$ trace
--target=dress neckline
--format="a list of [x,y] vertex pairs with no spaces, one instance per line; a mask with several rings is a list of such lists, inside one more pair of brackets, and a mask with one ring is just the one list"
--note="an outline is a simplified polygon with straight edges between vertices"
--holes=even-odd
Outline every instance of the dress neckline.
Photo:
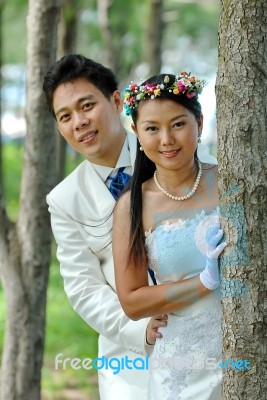
[[170,220],[165,220],[154,228],[154,230],[152,226],[148,231],[147,229],[144,233],[146,239],[149,237],[153,236],[155,232],[161,230],[166,231],[164,230],[181,229],[192,225],[196,222],[200,222],[203,218],[215,215],[220,215],[220,208],[221,207],[217,206],[216,207],[210,208],[211,212],[207,213],[205,209],[201,209],[200,211],[195,213],[192,217],[186,218],[178,218],[173,222],[168,221]]

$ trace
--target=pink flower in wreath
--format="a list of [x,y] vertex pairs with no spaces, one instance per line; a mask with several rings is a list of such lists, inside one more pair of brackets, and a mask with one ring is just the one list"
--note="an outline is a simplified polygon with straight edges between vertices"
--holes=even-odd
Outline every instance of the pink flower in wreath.
[[179,80],[177,83],[178,88],[180,92],[184,92],[187,88],[187,87],[184,82],[183,80]]
[[189,91],[187,94],[186,92],[186,97],[191,98],[195,97],[196,95],[196,93],[195,92],[191,92],[191,94]]

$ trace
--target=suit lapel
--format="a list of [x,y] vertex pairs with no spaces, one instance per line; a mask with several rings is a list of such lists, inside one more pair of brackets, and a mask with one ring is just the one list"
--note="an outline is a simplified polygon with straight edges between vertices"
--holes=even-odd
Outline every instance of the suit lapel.
[[115,205],[115,201],[113,197],[107,187],[93,167],[91,163],[87,162],[85,174],[85,183],[88,189],[90,202],[93,202],[94,208],[98,217],[106,218],[107,215],[112,212]]
[[[99,217],[105,219],[107,215],[111,214],[113,209],[115,205],[115,201],[111,193],[94,168],[91,163],[87,160],[86,164],[84,180],[84,184],[89,196],[88,197],[88,201],[90,201],[92,207],[96,214],[96,219]],[[134,134],[127,131],[127,136],[130,150],[131,164],[134,165],[136,154],[137,140]],[[90,218],[94,216],[90,216]]]

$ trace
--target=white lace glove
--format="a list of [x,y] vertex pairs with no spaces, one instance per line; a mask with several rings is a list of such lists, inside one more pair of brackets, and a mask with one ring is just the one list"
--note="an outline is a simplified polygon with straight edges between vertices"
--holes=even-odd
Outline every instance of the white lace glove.
[[209,238],[207,238],[208,248],[206,260],[206,265],[204,270],[200,274],[200,279],[203,285],[210,290],[213,290],[219,287],[220,283],[220,277],[218,259],[219,256],[228,243],[224,242],[218,244],[224,234],[223,230],[218,227],[220,226],[215,226],[210,230],[209,234]]

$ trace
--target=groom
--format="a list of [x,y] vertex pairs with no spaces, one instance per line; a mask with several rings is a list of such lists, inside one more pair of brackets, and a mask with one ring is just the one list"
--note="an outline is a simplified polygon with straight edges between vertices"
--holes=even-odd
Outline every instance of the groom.
[[[136,150],[136,139],[133,134],[125,131],[120,119],[122,108],[122,102],[114,74],[102,65],[79,55],[70,55],[64,57],[53,65],[44,78],[43,88],[50,112],[56,120],[59,131],[71,147],[86,158],[83,162],[47,196],[53,232],[58,246],[57,254],[67,296],[75,311],[94,329],[99,333],[99,357],[114,358],[121,360],[127,356],[132,360],[147,356],[156,338],[161,336],[156,328],[166,325],[166,318],[157,317],[133,322],[127,318],[121,307],[116,293],[111,243],[112,213],[120,191],[132,173]],[[147,387],[148,371],[126,368],[115,375],[112,369],[104,367],[98,371],[100,396],[102,400],[126,399],[131,400],[147,400]]]

